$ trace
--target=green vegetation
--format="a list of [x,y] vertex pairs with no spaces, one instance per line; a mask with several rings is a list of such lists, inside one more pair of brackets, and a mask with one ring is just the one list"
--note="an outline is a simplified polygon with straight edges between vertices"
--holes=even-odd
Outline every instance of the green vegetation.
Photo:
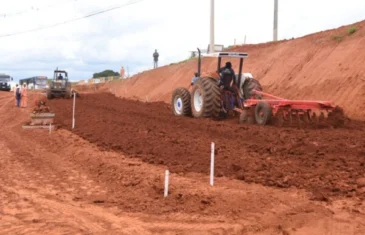
[[[332,39],[338,42],[341,42],[344,38],[346,35],[344,32],[343,34],[338,35],[334,35],[333,34]],[[353,27],[348,28],[347,33],[348,37],[349,36],[353,34],[357,31],[357,27],[355,26],[351,26]]]
[[350,35],[354,34],[357,30],[357,29],[354,25],[352,28],[351,26],[348,30],[348,35]]
[[112,76],[119,76],[121,75],[117,72],[112,71],[114,70],[104,70],[104,71],[99,73],[95,73],[93,74],[93,78],[109,77]]
[[332,35],[332,39],[338,42],[341,42],[343,39],[343,35],[334,35],[333,37]]

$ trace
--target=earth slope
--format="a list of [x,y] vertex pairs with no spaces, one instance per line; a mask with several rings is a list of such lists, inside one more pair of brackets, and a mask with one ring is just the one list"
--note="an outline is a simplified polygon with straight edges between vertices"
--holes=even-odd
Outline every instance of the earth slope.
[[[244,65],[244,72],[251,72],[262,84],[266,92],[287,98],[294,99],[329,100],[343,107],[347,115],[354,119],[365,120],[365,21],[354,24],[306,36],[301,38],[254,45],[247,45],[231,48],[230,51],[248,52],[249,56]],[[144,100],[170,102],[172,91],[179,86],[188,87],[197,67],[197,60],[190,60],[141,73],[125,81],[114,83],[110,83],[105,87],[120,97],[133,98]],[[203,58],[202,71],[212,74],[216,69],[216,60],[211,58]],[[232,59],[233,65],[238,71],[238,60]],[[356,27],[356,32],[350,35],[349,28]]]

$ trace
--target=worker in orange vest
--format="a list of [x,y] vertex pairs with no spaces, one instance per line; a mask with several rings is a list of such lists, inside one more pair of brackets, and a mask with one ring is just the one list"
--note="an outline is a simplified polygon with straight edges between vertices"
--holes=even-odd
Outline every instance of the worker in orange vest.
[[120,73],[121,79],[124,79],[125,73],[124,67],[122,66],[120,70]]
[[21,91],[21,97],[22,95],[21,102],[21,106],[22,108],[26,108],[27,106],[27,87],[26,83],[24,83],[22,88]]

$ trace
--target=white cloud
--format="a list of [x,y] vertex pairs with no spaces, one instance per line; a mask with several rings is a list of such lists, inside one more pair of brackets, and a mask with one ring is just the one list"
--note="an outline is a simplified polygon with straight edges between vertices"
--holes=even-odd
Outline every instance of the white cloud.
[[[17,78],[39,75],[52,76],[53,70],[57,67],[70,70],[70,79],[88,79],[93,73],[108,69],[119,71],[121,65],[129,68],[130,73],[139,72],[143,69],[152,68],[152,54],[155,48],[160,52],[160,66],[185,59],[189,56],[189,52],[197,47],[206,48],[209,42],[209,26],[210,0],[143,0],[145,1],[103,14],[40,31],[9,37],[0,37],[0,72],[6,72]],[[346,1],[334,0],[279,0],[279,39],[295,37],[363,20],[365,9],[365,0],[350,0]],[[0,13],[12,13],[26,11],[26,13],[4,17],[0,17],[0,35],[23,31],[62,22],[79,17],[123,3],[129,0],[31,0],[0,0]],[[246,34],[248,43],[258,43],[272,40],[273,16],[273,0],[257,0],[253,1],[233,0],[215,0],[215,40],[216,44],[232,45],[235,39],[242,43]]]

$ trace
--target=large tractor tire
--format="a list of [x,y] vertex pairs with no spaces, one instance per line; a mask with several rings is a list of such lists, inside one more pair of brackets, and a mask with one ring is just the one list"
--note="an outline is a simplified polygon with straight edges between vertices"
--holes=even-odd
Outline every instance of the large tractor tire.
[[[253,78],[248,78],[244,83],[241,89],[242,89],[243,93],[243,97],[245,100],[250,98],[253,96],[252,91],[254,90],[261,91],[263,90],[261,85],[258,80],[257,80]],[[263,97],[260,95],[256,95],[252,98],[260,99]]]
[[172,95],[172,109],[175,116],[191,116],[191,96],[187,88],[178,88],[176,89],[175,89]]
[[201,117],[218,117],[221,110],[221,94],[216,79],[208,77],[204,77],[198,79],[195,83],[192,90],[191,96],[191,100],[192,112],[193,116],[198,118]]
[[255,115],[256,123],[259,125],[264,125],[268,124],[271,120],[272,114],[272,109],[269,103],[265,101],[261,101],[259,102],[258,102],[255,108]]
[[46,92],[47,99],[49,100],[53,98],[53,97],[52,93],[50,89],[49,88]]
[[71,90],[67,89],[65,93],[64,98],[68,99],[72,98],[72,95]]
[[68,99],[72,98],[72,94],[73,96],[72,91],[71,85],[72,84],[68,83],[66,85],[65,95],[64,93],[64,98]]

